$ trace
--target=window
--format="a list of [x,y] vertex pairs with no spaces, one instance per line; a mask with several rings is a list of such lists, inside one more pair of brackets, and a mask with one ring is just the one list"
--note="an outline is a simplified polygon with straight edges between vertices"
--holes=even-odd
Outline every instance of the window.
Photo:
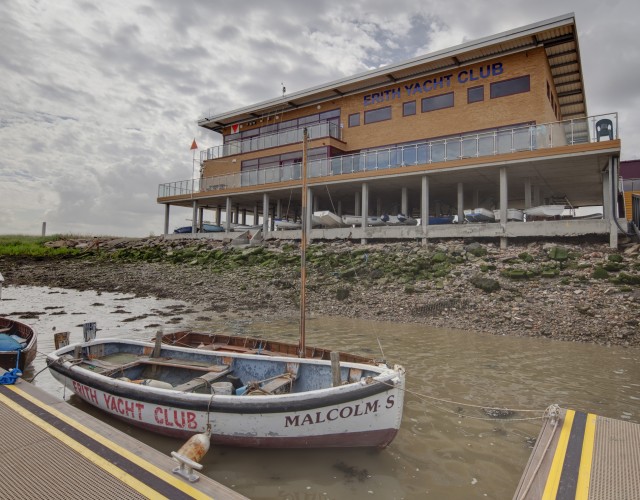
[[349,115],[349,127],[355,127],[360,125],[360,113],[357,113]]
[[391,106],[382,108],[376,109],[364,112],[364,124],[370,124],[391,119]]
[[422,113],[437,110],[452,107],[454,106],[454,96],[453,92],[449,93],[431,97],[422,99],[421,104]]
[[408,116],[415,115],[416,113],[416,100],[408,102],[403,103],[403,116]]
[[479,102],[484,101],[484,86],[475,86],[477,87],[472,87],[468,89],[467,94],[467,102],[470,103]]
[[526,74],[526,76],[515,78],[508,80],[492,83],[490,89],[490,96],[492,99],[520,93],[529,92],[530,88],[530,76]]

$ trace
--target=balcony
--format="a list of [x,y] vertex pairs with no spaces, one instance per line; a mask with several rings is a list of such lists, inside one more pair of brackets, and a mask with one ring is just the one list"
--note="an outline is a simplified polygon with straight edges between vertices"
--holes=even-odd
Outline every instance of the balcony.
[[[359,153],[309,161],[307,168],[308,178],[335,177],[348,174],[369,172],[418,165],[440,163],[468,158],[483,158],[524,151],[533,151],[585,143],[618,139],[618,122],[617,113],[556,122],[496,129],[475,134],[455,136],[388,148],[363,151]],[[259,186],[301,179],[301,163],[291,165],[259,170],[252,170],[219,176],[173,182],[159,185],[158,197],[182,196],[200,192],[211,192],[244,187]],[[318,124],[318,132],[329,123]],[[290,132],[294,135],[303,131],[298,129]],[[325,131],[330,132],[330,126]]]
[[[257,136],[238,141],[234,141],[218,146],[208,148],[200,152],[200,159],[201,163],[205,161],[245,153],[257,151],[270,148],[302,142],[304,127],[302,128],[291,129],[272,134]],[[328,137],[340,139],[340,128],[336,123],[328,122],[324,122],[306,126],[310,139],[316,139]]]

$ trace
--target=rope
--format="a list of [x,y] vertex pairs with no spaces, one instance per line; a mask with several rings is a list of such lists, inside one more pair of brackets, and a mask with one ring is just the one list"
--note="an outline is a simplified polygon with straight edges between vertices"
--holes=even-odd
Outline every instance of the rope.
[[[519,421],[538,420],[542,418],[546,415],[546,410],[516,409],[478,405],[467,403],[462,403],[458,402],[421,394],[415,391],[403,387],[402,391],[413,395],[424,402],[428,400],[454,405],[461,407],[465,406],[470,408],[479,409],[486,413],[493,411],[499,414],[503,412],[520,413],[540,413],[541,415],[535,417],[521,418],[505,418],[505,420],[514,421]],[[444,411],[459,416],[479,420],[495,421],[499,416],[485,418],[487,417],[478,417],[471,415],[461,415],[460,412],[450,411],[437,405],[433,405]],[[395,388],[394,384],[388,382],[380,381],[381,384]]]
[[337,215],[337,212],[335,208],[335,206],[332,199],[328,185],[325,185],[330,201],[333,213],[336,213]]

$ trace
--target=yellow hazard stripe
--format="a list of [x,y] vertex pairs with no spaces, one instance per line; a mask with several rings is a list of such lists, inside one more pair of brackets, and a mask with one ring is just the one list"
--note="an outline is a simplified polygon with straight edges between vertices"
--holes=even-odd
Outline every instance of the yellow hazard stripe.
[[556,498],[568,444],[575,411],[571,410],[567,410],[558,442],[543,494],[542,500],[553,500]]
[[[6,387],[38,406],[44,409],[113,451],[119,454],[190,496],[196,499],[206,500],[211,498],[172,475],[145,460],[78,422],[18,388],[13,384]],[[76,441],[62,433],[26,410],[19,407],[21,415],[26,412],[34,418],[28,418],[77,451],[87,456],[93,455],[107,466],[103,466],[92,460],[98,465],[142,493],[147,494],[137,487],[132,486],[124,477],[129,478],[137,484],[149,491],[158,499],[158,493],[123,471],[103,459]],[[14,403],[9,406],[17,410]],[[32,420],[36,419],[43,424],[38,423]]]
[[589,494],[589,491],[594,445],[596,424],[597,416],[593,414],[588,414],[585,427],[585,432],[583,441],[581,457],[575,498],[578,500],[587,499]]

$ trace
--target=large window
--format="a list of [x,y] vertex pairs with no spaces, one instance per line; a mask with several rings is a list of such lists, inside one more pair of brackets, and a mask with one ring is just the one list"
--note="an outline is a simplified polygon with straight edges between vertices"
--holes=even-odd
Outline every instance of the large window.
[[350,114],[348,119],[349,127],[355,127],[360,125],[360,116],[359,112],[354,114]]
[[468,89],[467,93],[467,97],[468,103],[471,103],[484,101],[484,86],[475,86],[477,87],[472,87]]
[[391,118],[391,107],[390,106],[367,111],[365,111],[364,116],[364,123],[369,124],[392,119]]
[[449,93],[431,97],[422,99],[421,104],[421,109],[423,113],[446,108],[453,107],[454,105],[454,96],[453,92]]
[[408,102],[403,103],[403,116],[408,116],[415,115],[416,113],[416,100]]
[[529,92],[530,90],[530,76],[526,74],[526,76],[515,78],[508,80],[492,83],[490,89],[490,96],[492,99],[520,93]]

